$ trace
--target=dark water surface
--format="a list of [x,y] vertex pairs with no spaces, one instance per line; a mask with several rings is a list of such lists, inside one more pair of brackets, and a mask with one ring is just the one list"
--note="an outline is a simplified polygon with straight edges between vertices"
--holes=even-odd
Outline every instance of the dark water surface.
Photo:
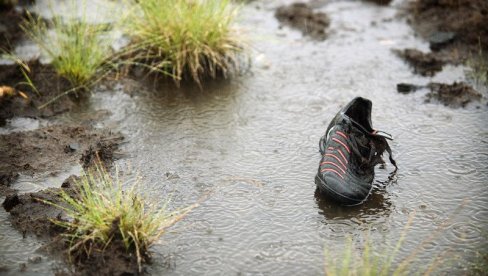
[[[406,240],[398,255],[399,259],[406,257],[422,242],[425,247],[416,254],[422,265],[428,265],[437,254],[449,251],[449,266],[458,274],[462,272],[459,264],[471,259],[476,252],[487,248],[488,204],[487,174],[488,170],[488,109],[485,104],[473,104],[464,109],[453,109],[434,103],[424,103],[425,90],[404,96],[396,92],[396,83],[403,82],[425,84],[430,81],[451,82],[465,79],[464,68],[448,66],[433,79],[418,76],[390,50],[411,47],[427,51],[428,45],[415,37],[405,18],[397,17],[400,7],[382,7],[354,1],[334,1],[319,8],[331,17],[329,38],[322,42],[311,41],[286,28],[281,29],[273,16],[274,9],[284,1],[266,1],[266,3],[253,2],[242,9],[241,25],[253,40],[253,63],[250,72],[231,81],[210,83],[202,93],[195,87],[183,87],[178,91],[169,84],[125,85],[112,90],[101,88],[93,95],[89,109],[72,113],[60,119],[65,122],[76,121],[95,110],[110,110],[110,115],[98,125],[120,131],[128,138],[121,151],[127,156],[116,162],[120,168],[134,167],[144,178],[144,190],[163,202],[170,195],[175,208],[187,206],[197,201],[208,191],[213,194],[167,233],[154,249],[154,262],[148,269],[153,275],[323,275],[324,246],[334,254],[344,248],[348,236],[362,241],[366,234],[375,246],[386,248],[396,243],[409,218],[414,215]],[[374,192],[363,205],[350,208],[335,206],[316,196],[314,178],[320,159],[318,142],[328,123],[338,110],[355,96],[362,96],[373,100],[373,126],[393,134],[395,140],[390,143],[399,167],[396,181],[386,183],[392,166],[377,170]],[[9,264],[14,262],[15,254],[3,245],[0,249]],[[2,244],[26,242],[15,236],[0,236]],[[6,214],[1,210],[1,222],[6,225]],[[52,264],[45,262],[46,267],[38,270],[45,273]],[[17,233],[9,227],[7,233]]]

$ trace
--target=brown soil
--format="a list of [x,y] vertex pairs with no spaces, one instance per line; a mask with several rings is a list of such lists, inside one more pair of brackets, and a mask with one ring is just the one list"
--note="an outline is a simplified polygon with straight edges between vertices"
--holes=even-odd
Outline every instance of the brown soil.
[[0,135],[0,193],[5,192],[12,181],[14,181],[19,173],[31,175],[42,172],[54,172],[65,168],[66,164],[81,162],[84,167],[88,167],[96,160],[95,156],[100,156],[100,159],[107,164],[112,161],[115,150],[123,138],[120,134],[115,134],[105,130],[95,129],[83,126],[72,126],[57,125],[38,129],[33,131],[17,132],[5,135]]
[[430,83],[426,85],[418,85],[406,83],[397,83],[397,92],[404,94],[408,94],[416,91],[420,89],[427,89],[431,91],[426,94],[426,102],[430,102],[435,101],[439,102],[447,106],[455,108],[464,107],[469,103],[473,101],[480,101],[483,95],[477,91],[469,85],[463,82],[457,83],[456,82],[452,84],[434,83]]
[[393,1],[391,0],[364,0],[367,2],[371,2],[375,3],[379,5],[388,5]]
[[466,58],[468,53],[478,53],[480,46],[484,49],[488,49],[488,1],[484,0],[418,0],[412,3],[411,10],[413,17],[413,26],[417,32],[429,41],[433,51],[441,51],[458,58],[458,60],[462,60]]
[[43,104],[53,100],[71,87],[68,81],[63,78],[58,76],[51,65],[44,65],[37,61],[33,61],[28,64],[30,70],[29,77],[38,91],[38,93],[28,85],[20,83],[27,82],[22,73],[20,65],[0,65],[0,86],[5,85],[13,87],[20,91],[24,92],[28,96],[27,100],[21,97],[4,97],[0,98],[0,125],[5,124],[5,120],[14,116],[33,117],[48,117],[65,112],[73,108],[78,101],[82,100],[82,98],[76,98],[74,94],[63,96],[53,102],[42,109],[38,108]]
[[314,12],[312,8],[308,5],[304,3],[294,3],[288,6],[282,6],[277,9],[275,15],[278,20],[282,23],[297,29],[301,30],[304,35],[307,35],[317,40],[324,40],[327,36],[325,29],[330,25],[330,20],[326,14],[321,12]]
[[429,102],[433,100],[438,101],[442,103],[447,106],[455,108],[464,107],[469,103],[473,101],[478,101],[482,98],[481,94],[470,86],[462,82],[458,83],[454,82],[456,83],[451,84],[433,83],[429,83],[427,87],[431,90],[426,96],[426,101]]
[[0,50],[12,50],[14,45],[18,40],[22,38],[23,34],[20,24],[24,18],[24,14],[13,9],[13,5],[0,5]]
[[418,50],[414,49],[405,49],[403,50],[396,50],[397,54],[408,62],[413,68],[415,73],[421,74],[423,76],[433,76],[438,72],[442,70],[442,66],[446,63],[438,54],[434,53],[424,53]]

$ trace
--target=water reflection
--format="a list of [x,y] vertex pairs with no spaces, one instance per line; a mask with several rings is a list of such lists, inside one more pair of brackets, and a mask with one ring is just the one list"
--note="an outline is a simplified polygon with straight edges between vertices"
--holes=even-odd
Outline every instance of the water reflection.
[[327,220],[350,219],[355,218],[361,220],[367,218],[369,222],[373,221],[380,218],[383,219],[391,214],[392,204],[387,196],[384,189],[375,185],[371,193],[364,203],[356,206],[343,206],[337,203],[323,195],[318,188],[315,190],[314,197],[319,209],[319,214],[322,214]]

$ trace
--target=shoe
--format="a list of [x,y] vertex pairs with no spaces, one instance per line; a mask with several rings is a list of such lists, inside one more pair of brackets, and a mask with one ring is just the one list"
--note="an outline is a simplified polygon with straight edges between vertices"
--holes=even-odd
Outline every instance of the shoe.
[[356,205],[362,203],[368,196],[371,190],[374,176],[374,167],[378,164],[385,164],[381,156],[385,150],[389,153],[389,160],[395,167],[395,173],[398,167],[392,156],[391,150],[386,139],[392,140],[392,136],[385,132],[372,129],[371,116],[372,102],[366,98],[356,97],[341,110],[340,110],[329,125],[324,136],[320,139],[319,146],[322,156],[316,178],[316,183],[320,191],[334,200],[346,205]]

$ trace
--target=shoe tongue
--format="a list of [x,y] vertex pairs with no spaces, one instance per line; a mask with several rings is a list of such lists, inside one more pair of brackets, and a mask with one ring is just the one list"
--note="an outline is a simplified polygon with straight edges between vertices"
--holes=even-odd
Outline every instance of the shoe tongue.
[[371,119],[372,102],[370,100],[360,97],[355,97],[343,110],[343,114],[348,117],[355,126],[367,133],[371,133],[374,131],[372,126]]

